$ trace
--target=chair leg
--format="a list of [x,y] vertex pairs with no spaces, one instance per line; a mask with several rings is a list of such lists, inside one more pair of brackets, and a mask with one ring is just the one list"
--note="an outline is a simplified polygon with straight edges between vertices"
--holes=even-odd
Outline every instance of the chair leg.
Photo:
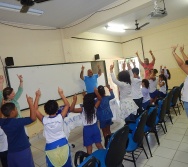
[[155,126],[154,131],[154,132],[158,145],[160,145],[158,134]]
[[142,143],[142,147],[147,158],[148,160],[148,156],[144,147]]
[[165,121],[163,121],[166,132],[167,132],[167,129]]
[[177,109],[178,107],[179,116],[180,114],[181,116],[180,111],[178,104],[177,103]]
[[134,155],[134,152],[132,152],[132,156],[134,165],[136,167],[136,163]]
[[180,101],[180,103],[184,111],[184,107],[182,101]]
[[152,157],[152,155],[149,143],[148,139],[146,134],[145,133],[145,137],[148,147],[151,157]]
[[166,132],[161,122],[160,124],[163,130],[164,134],[166,134]]
[[172,124],[173,124],[171,114],[169,112],[168,116]]
[[173,109],[177,117],[177,114],[175,108],[173,106]]

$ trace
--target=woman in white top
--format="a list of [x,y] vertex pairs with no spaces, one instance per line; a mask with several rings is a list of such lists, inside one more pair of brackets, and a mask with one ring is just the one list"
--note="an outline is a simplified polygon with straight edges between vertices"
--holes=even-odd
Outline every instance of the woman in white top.
[[[95,144],[98,149],[102,149],[103,147],[101,143],[101,136],[100,131],[97,125],[97,121],[96,110],[99,106],[100,104],[100,99],[95,103],[94,97],[93,94],[87,94],[84,96],[83,103],[83,107],[79,108],[75,108],[75,105],[77,101],[77,97],[76,94],[73,98],[73,101],[71,105],[70,110],[71,112],[80,113],[81,113],[83,126],[83,143],[87,150],[87,153],[90,154],[92,153],[92,144],[96,143]],[[95,91],[95,92],[98,98],[98,92],[96,88]]]
[[159,89],[159,97],[161,98],[165,98],[167,93],[167,80],[165,76],[163,75],[165,74],[161,74],[160,73],[159,78],[158,84],[160,88]]
[[111,65],[110,68],[111,77],[113,82],[118,86],[120,97],[120,106],[121,114],[120,112],[119,117],[123,119],[127,118],[130,114],[135,114],[136,116],[138,107],[133,100],[132,95],[132,91],[131,80],[129,72],[127,70],[123,71],[121,71],[118,75],[118,81],[116,78],[113,72],[114,65]]
[[184,61],[175,53],[177,52],[175,52],[178,46],[177,44],[177,46],[173,46],[172,49],[172,53],[175,59],[180,67],[187,75],[186,79],[185,80],[184,85],[182,89],[182,98],[181,98],[184,103],[184,107],[188,118],[188,57],[184,52],[184,46],[180,47],[180,51],[183,57]]
[[0,126],[0,158],[2,166],[3,167],[8,167],[7,160],[8,146],[7,137],[3,130],[2,130]]
[[145,111],[150,104],[150,100],[149,89],[149,81],[147,79],[143,79],[142,82],[142,89],[141,89],[143,97],[142,106],[142,107]]

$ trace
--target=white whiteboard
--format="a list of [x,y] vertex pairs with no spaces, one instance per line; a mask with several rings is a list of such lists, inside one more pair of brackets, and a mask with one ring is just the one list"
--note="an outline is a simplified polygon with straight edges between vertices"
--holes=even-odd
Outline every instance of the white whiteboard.
[[[56,100],[61,98],[60,97],[58,93],[58,87],[62,88],[64,92],[65,96],[70,96],[75,94],[76,93],[80,93],[84,90],[86,90],[85,87],[84,81],[81,80],[80,77],[81,66],[83,65],[85,68],[84,75],[87,75],[87,70],[92,68],[91,67],[91,62],[87,62],[83,63],[61,64],[33,66],[7,67],[7,74],[9,81],[10,85],[15,91],[16,92],[18,88],[19,84],[19,80],[16,74],[24,76],[23,77],[23,93],[19,99],[18,102],[20,105],[20,110],[28,108],[28,105],[26,99],[26,94],[34,98],[35,96],[35,92],[40,88],[42,94],[39,103],[42,104],[46,103],[48,100],[52,99]],[[100,75],[98,82],[98,85],[101,85],[106,86],[105,77],[103,73],[101,77]]]

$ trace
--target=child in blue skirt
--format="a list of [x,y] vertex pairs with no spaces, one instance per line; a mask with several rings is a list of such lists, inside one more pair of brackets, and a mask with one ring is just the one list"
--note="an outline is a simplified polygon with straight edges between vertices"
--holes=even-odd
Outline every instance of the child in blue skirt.
[[62,167],[72,167],[71,157],[70,155],[70,151],[67,139],[65,134],[63,130],[63,124],[65,116],[66,116],[69,109],[69,103],[63,93],[63,89],[58,88],[58,92],[64,103],[64,106],[60,114],[57,114],[59,108],[57,102],[54,100],[49,100],[44,106],[45,113],[49,115],[46,116],[42,115],[38,110],[38,104],[41,93],[39,89],[36,93],[35,107],[36,109],[37,118],[43,123],[44,127],[44,136],[46,139],[45,154],[46,152],[46,162],[48,167],[57,167],[55,166]]
[[110,93],[110,96],[106,96],[105,94],[105,90],[104,86],[99,85],[101,86],[98,87],[98,91],[101,97],[102,97],[99,107],[97,109],[97,119],[98,119],[100,123],[100,127],[102,130],[104,138],[106,138],[106,136],[111,134],[110,127],[110,126],[112,123],[112,119],[113,115],[111,110],[110,108],[109,101],[115,98],[113,91],[110,87],[110,85],[107,85],[107,87]]
[[[94,97],[93,94],[87,94],[84,96],[83,103],[83,107],[79,108],[75,108],[75,105],[77,101],[77,97],[76,94],[73,98],[73,101],[71,106],[70,109],[71,112],[80,113],[81,113],[83,125],[84,126],[83,131],[83,143],[87,150],[87,153],[90,154],[92,153],[92,144],[96,143],[95,144],[98,149],[102,149],[103,147],[101,143],[101,138],[100,131],[97,125],[97,121],[96,110],[98,107],[100,103],[100,100],[99,100],[95,103]],[[95,92],[97,91],[96,89]]]

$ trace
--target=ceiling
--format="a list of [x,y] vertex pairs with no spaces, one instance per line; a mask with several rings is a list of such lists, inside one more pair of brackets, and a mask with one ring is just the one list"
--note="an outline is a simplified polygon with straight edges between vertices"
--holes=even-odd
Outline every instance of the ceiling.
[[[35,16],[27,14],[17,12],[7,11],[0,9],[0,20],[3,21],[13,22],[20,23],[53,27],[61,28],[66,26],[99,10],[110,4],[117,2],[117,0],[50,0],[52,1],[44,2],[39,4],[35,4],[32,8],[44,11],[44,14],[40,16]],[[158,25],[166,23],[170,21],[182,18],[188,17],[188,0],[165,0],[166,7],[168,14],[167,16],[159,19],[150,19],[147,15],[153,11],[154,5],[152,1],[147,6],[135,8],[131,13],[124,15],[110,22],[118,24],[124,24],[128,28],[135,28],[135,20],[138,20],[140,26],[146,22],[150,22],[150,24],[142,28],[147,29]],[[105,30],[104,27],[108,22],[88,31],[92,32],[113,35],[124,35],[135,32],[134,30],[130,30],[125,32],[124,34],[120,33],[116,33]],[[16,0],[0,0],[0,2],[4,2],[12,4],[20,5],[20,2]],[[158,5],[163,9],[163,4],[159,0]],[[123,0],[118,0],[121,1]]]

